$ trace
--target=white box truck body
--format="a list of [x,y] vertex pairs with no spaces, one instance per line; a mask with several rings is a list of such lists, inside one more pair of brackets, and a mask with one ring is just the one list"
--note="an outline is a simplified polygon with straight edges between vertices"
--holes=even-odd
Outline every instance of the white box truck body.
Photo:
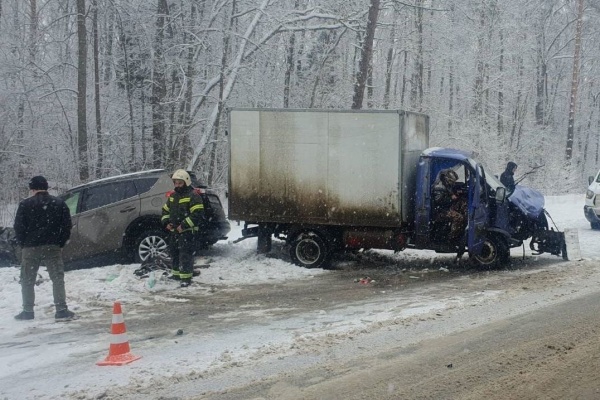
[[428,116],[400,111],[271,110],[267,109],[232,109],[229,113],[230,156],[229,219],[257,222],[318,224],[352,226],[397,227],[415,218],[410,197],[414,195],[415,172],[419,154],[428,147]]

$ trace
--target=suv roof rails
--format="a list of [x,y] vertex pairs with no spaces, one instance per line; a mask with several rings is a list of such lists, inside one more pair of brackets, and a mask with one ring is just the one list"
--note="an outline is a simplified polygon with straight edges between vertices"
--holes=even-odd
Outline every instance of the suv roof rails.
[[104,182],[110,182],[116,180],[133,177],[138,176],[154,174],[158,173],[162,173],[166,171],[165,169],[153,169],[151,170],[147,170],[128,173],[124,174],[116,175],[104,178],[102,178],[91,181],[69,188],[69,190],[79,188],[85,186],[99,183]]

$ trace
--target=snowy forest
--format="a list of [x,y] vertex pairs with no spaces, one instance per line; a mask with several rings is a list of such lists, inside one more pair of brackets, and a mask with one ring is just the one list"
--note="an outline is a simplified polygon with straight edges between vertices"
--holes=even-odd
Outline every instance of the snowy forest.
[[26,193],[26,180],[41,173],[58,189],[107,176],[153,168],[193,169],[204,182],[223,192],[227,186],[227,108],[232,107],[351,109],[402,109],[430,114],[431,145],[471,150],[493,173],[500,173],[509,159],[519,164],[518,175],[537,168],[524,182],[549,194],[584,193],[588,177],[600,168],[600,2],[594,0],[69,0],[0,0],[0,161],[4,203],[14,203]]

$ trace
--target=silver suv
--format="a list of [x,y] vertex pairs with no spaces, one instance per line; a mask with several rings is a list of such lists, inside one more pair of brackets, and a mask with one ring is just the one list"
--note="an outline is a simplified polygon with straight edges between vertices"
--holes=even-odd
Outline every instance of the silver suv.
[[[72,188],[60,196],[67,204],[71,212],[73,226],[70,240],[63,250],[63,256],[65,263],[93,257],[113,252],[120,252],[131,261],[140,262],[152,255],[160,254],[167,255],[167,233],[162,227],[160,221],[162,207],[166,201],[166,194],[174,188],[169,172],[160,169],[128,174],[97,180]],[[225,215],[220,199],[216,193],[198,184],[193,174],[190,174],[194,187],[199,188],[204,202],[206,215],[208,222],[206,228],[198,234],[197,248],[204,248],[224,239],[230,230],[230,225]]]

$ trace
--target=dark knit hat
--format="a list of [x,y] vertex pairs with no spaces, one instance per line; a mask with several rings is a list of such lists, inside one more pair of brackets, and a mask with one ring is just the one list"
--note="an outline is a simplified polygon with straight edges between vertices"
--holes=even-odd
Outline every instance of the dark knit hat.
[[34,190],[48,190],[48,183],[45,177],[41,176],[34,176],[29,182],[29,189]]

